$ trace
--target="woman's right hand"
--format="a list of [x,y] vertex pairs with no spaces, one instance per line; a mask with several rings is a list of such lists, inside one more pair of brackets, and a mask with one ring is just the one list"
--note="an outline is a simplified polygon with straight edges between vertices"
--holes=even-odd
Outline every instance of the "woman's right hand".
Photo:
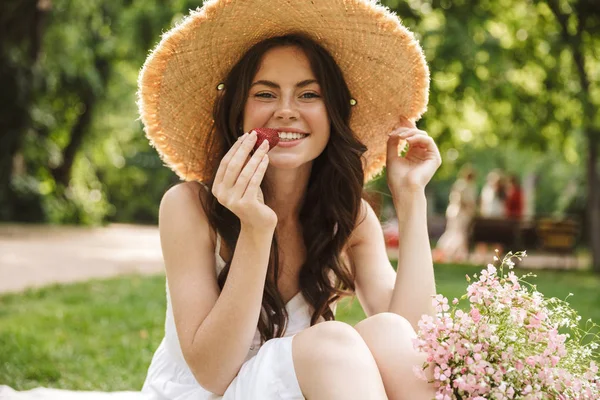
[[277,223],[277,216],[271,208],[265,205],[262,191],[260,186],[266,171],[269,161],[268,155],[269,145],[266,139],[248,160],[257,138],[256,132],[252,131],[241,136],[221,160],[212,188],[212,193],[220,203],[234,213],[240,220],[242,226],[256,231],[269,230],[274,230]]

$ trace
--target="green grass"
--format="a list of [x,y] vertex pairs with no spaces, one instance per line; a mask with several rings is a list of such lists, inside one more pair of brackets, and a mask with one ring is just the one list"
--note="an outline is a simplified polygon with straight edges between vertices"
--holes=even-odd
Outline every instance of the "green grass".
[[[134,276],[69,285],[58,285],[0,297],[0,383],[22,390],[40,386],[85,390],[140,390],[153,353],[163,336],[165,305],[164,276],[144,277]],[[584,319],[590,318],[600,323],[600,277],[581,272],[540,271],[535,279],[530,278],[545,295],[563,299],[571,292],[576,295],[568,300]],[[437,291],[452,299],[464,293],[466,286],[465,275],[479,272],[480,268],[463,266],[445,265],[436,267]],[[353,324],[365,317],[357,300],[344,299],[338,306],[337,319]]]

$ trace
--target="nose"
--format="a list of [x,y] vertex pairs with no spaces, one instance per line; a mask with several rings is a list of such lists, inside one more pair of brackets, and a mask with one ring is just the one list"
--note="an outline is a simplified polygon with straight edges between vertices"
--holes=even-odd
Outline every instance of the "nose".
[[274,115],[278,120],[297,120],[299,117],[299,112],[295,106],[293,101],[289,100],[283,100],[277,108]]

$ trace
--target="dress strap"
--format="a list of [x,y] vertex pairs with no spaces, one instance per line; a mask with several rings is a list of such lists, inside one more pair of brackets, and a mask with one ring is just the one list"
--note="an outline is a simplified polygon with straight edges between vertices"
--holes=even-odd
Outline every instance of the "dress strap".
[[202,186],[208,191],[210,192],[210,189],[207,184],[201,181],[198,181],[198,183]]

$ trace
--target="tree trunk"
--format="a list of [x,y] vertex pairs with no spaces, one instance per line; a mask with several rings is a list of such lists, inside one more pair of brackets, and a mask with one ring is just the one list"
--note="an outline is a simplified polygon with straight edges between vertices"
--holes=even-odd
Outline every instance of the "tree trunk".
[[571,34],[568,27],[569,15],[561,11],[558,0],[552,0],[547,3],[561,27],[561,33],[565,46],[569,48],[573,55],[573,60],[581,88],[579,95],[583,110],[583,131],[585,132],[589,151],[587,163],[587,194],[586,211],[588,231],[588,242],[592,255],[592,268],[596,273],[600,273],[600,192],[597,166],[598,162],[598,148],[600,144],[600,133],[594,126],[596,107],[590,94],[590,82],[586,70],[584,51],[584,43],[582,39],[582,35],[586,27],[587,19],[600,12],[600,8],[593,1],[581,0],[575,4],[577,24],[575,33]]
[[86,88],[85,93],[81,99],[84,106],[84,111],[80,115],[72,130],[69,143],[63,153],[63,162],[57,167],[51,170],[53,176],[56,182],[63,185],[64,187],[68,187],[71,177],[72,167],[77,153],[83,142],[84,137],[92,120],[93,109],[96,103],[96,97],[91,88]]
[[587,176],[588,194],[586,207],[588,222],[588,227],[589,243],[592,256],[592,267],[595,272],[600,274],[600,185],[597,168],[598,162],[598,132],[591,131],[588,135],[589,151],[588,155]]
[[[0,135],[1,139],[0,152],[0,220],[10,220],[14,210],[14,197],[12,193],[11,182],[14,156],[19,150],[22,144],[26,129],[29,123],[29,113],[28,106],[30,102],[31,92],[29,71],[8,63],[0,65],[0,85],[4,94],[0,95]],[[20,86],[17,82],[27,82]]]
[[[18,197],[13,191],[11,183],[13,172],[13,161],[15,156],[21,148],[30,120],[29,108],[33,99],[34,79],[33,69],[40,51],[43,36],[46,17],[53,3],[49,0],[31,0],[29,1],[0,6],[0,12],[4,18],[0,27],[0,86],[2,90],[0,96],[0,220],[11,220],[15,218],[19,204]],[[26,48],[28,56],[18,62],[7,56],[11,49],[17,47]]]
[[[71,134],[69,143],[63,153],[63,161],[61,165],[51,170],[51,172],[56,182],[61,184],[65,187],[69,187],[69,182],[71,178],[72,170],[76,155],[80,148],[92,122],[93,112],[98,100],[99,94],[94,91],[94,89],[89,82],[80,81],[81,92],[79,97],[84,106],[84,110],[71,130]],[[109,60],[96,55],[97,58],[95,64],[103,85],[107,83],[110,75],[111,67]]]

